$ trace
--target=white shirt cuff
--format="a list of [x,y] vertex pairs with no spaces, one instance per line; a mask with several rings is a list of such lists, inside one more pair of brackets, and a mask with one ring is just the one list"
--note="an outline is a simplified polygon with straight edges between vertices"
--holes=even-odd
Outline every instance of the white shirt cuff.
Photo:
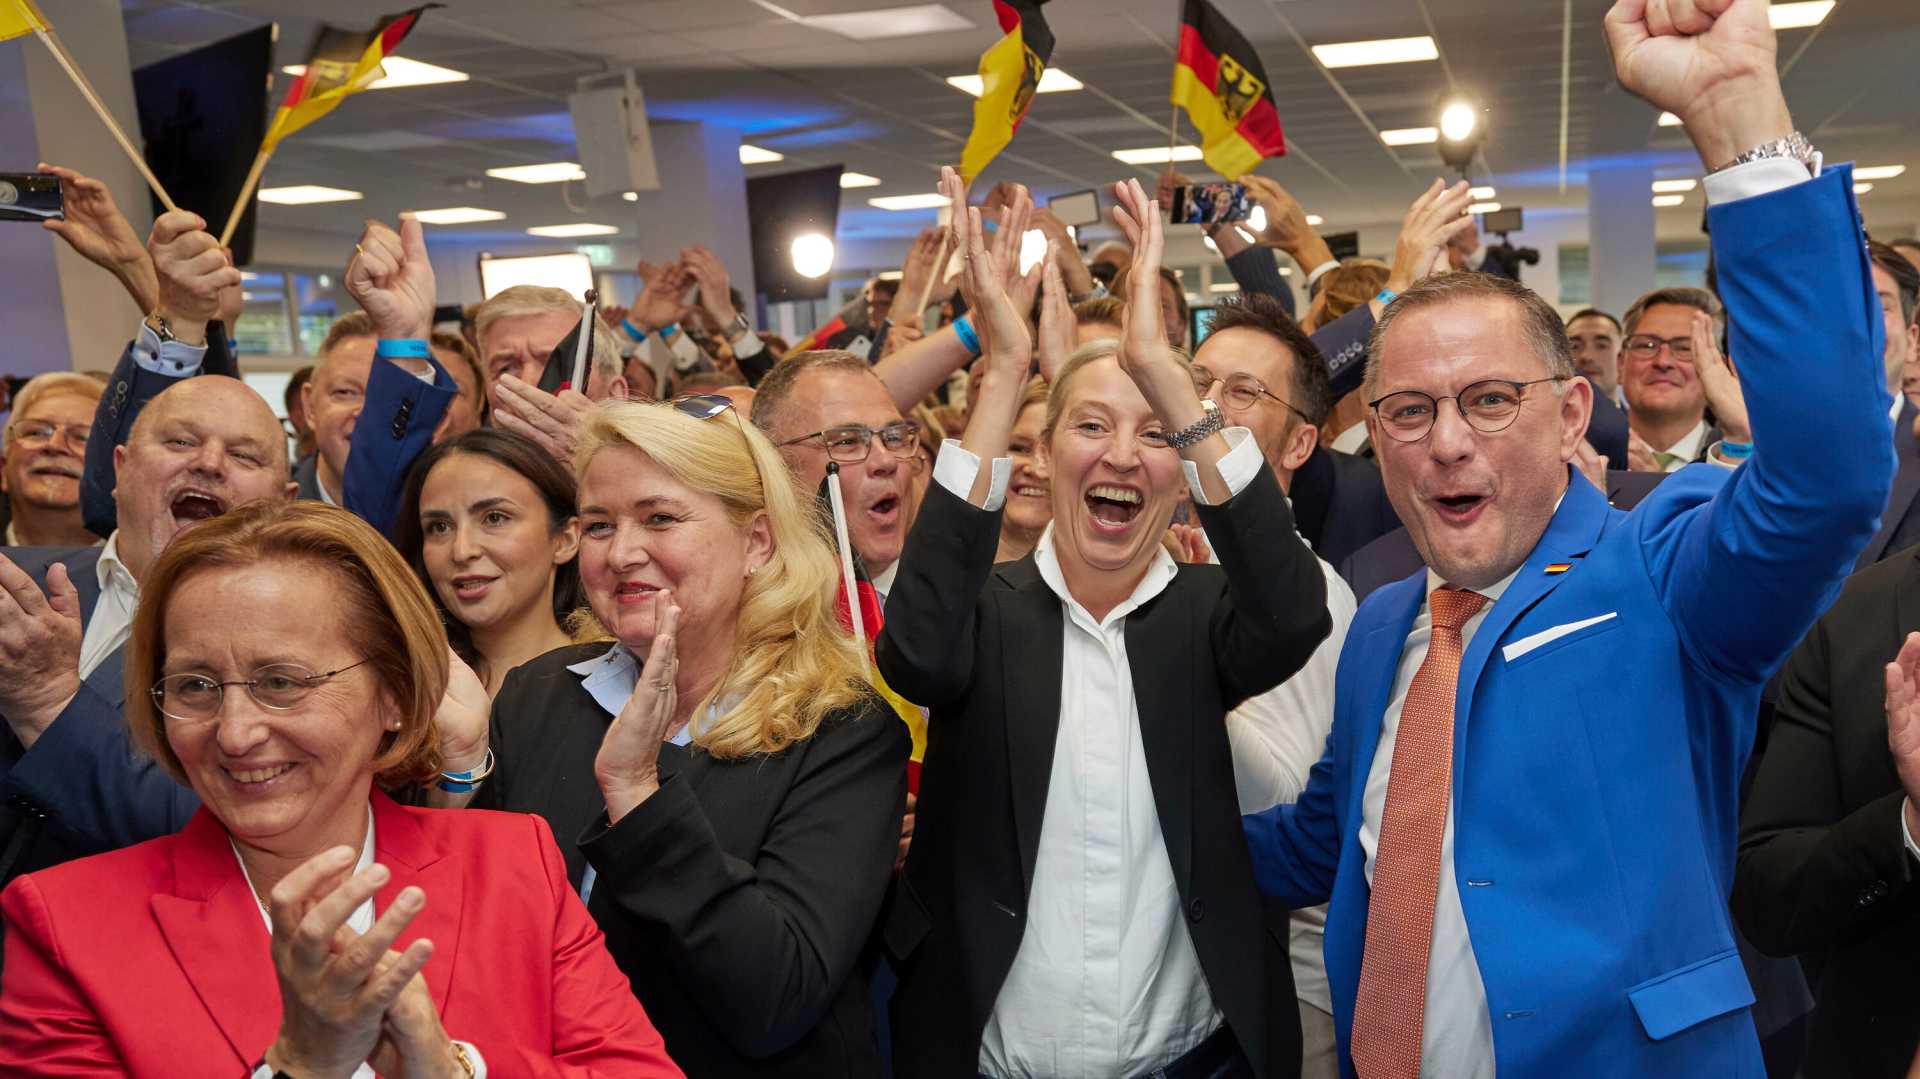
[[1916,860],[1920,860],[1920,843],[1917,843],[1909,824],[1909,814],[1912,808],[1912,801],[1909,797],[1902,805],[1901,820],[1901,826],[1904,840],[1908,851]]
[[198,374],[203,363],[206,345],[192,346],[176,340],[163,342],[153,328],[143,321],[135,345],[133,356],[136,365],[149,372],[172,377],[190,377]]
[[737,341],[731,342],[736,362],[750,358],[760,353],[765,348],[765,344],[750,327]]
[[1813,178],[1806,165],[1795,158],[1771,157],[1744,163],[1707,175],[1703,182],[1706,199],[1709,205],[1718,205],[1766,194],[1805,182]]
[[[1259,447],[1248,428],[1236,426],[1224,429],[1221,434],[1231,449],[1217,462],[1216,469],[1229,490],[1229,498],[1240,493],[1258,473],[1263,460]],[[1212,505],[1203,493],[1197,463],[1183,459],[1181,463],[1193,499],[1197,504]]]
[[[975,454],[965,449],[957,439],[950,438],[943,441],[934,466],[934,479],[950,493],[963,500],[969,499],[981,465],[981,459]],[[990,512],[997,512],[1003,505],[1010,478],[1011,458],[1001,457],[991,461],[990,484],[985,504],[982,508]]]

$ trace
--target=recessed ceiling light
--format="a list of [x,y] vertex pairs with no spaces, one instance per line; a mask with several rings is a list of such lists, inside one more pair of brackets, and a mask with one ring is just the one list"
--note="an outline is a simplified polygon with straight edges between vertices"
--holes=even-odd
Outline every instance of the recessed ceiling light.
[[1467,212],[1472,215],[1479,215],[1497,212],[1503,207],[1497,202],[1478,202],[1469,205]]
[[576,223],[559,225],[531,227],[525,231],[531,235],[554,238],[567,238],[618,234],[619,230],[618,226],[586,223]]
[[360,200],[364,197],[361,192],[316,185],[298,185],[294,186],[261,189],[257,194],[260,201],[283,205],[300,205]]
[[1683,121],[1674,113],[1662,111],[1657,119],[1657,125],[1661,127],[1678,127],[1683,125]]
[[1491,186],[1479,186],[1471,188],[1469,193],[1471,198],[1475,200],[1484,201],[1493,199],[1496,195],[1496,189]]
[[1883,180],[1896,178],[1904,174],[1906,170],[1906,165],[1892,165],[1855,168],[1853,175],[1858,180]]
[[749,165],[771,163],[783,161],[785,155],[778,152],[743,143],[739,146],[739,160],[742,165]]
[[1210,285],[1210,291],[1218,293],[1224,293],[1238,291],[1240,287],[1237,283],[1231,282],[1225,283],[1215,283]]
[[[1084,83],[1059,69],[1050,67],[1044,70],[1036,89],[1036,93],[1047,93],[1083,90]],[[976,74],[947,77],[946,83],[977,98],[983,91],[983,78]]]
[[976,24],[957,12],[937,3],[920,5],[801,17],[797,20],[803,25],[835,33],[856,40],[868,40],[969,30]]
[[1686,200],[1683,195],[1675,194],[1654,195],[1650,201],[1654,207],[1662,208],[1673,207],[1683,205]]
[[1695,179],[1687,178],[1685,179],[1678,179],[1656,180],[1652,182],[1651,189],[1654,193],[1666,194],[1688,192],[1694,190],[1698,183]]
[[639,201],[639,196],[637,192],[631,191],[627,191],[622,194],[623,200],[629,202],[635,202]]
[[[471,78],[468,73],[401,57],[391,56],[383,59],[381,63],[383,74],[366,88],[375,90],[467,81]],[[290,65],[282,68],[282,72],[293,77],[305,74],[305,65]]]
[[425,224],[442,225],[452,225],[500,220],[508,216],[501,211],[471,207],[453,207],[448,208],[413,211],[412,215]]
[[494,178],[529,184],[551,183],[585,179],[585,173],[579,164],[571,162],[554,162],[548,163],[487,169],[486,175]]
[[1324,219],[1321,215],[1313,214],[1308,214],[1305,218],[1306,223],[1311,227],[1317,227],[1324,224]]
[[1875,185],[1872,183],[1854,183],[1853,190],[1856,195],[1863,195],[1872,191]]
[[886,196],[867,199],[870,205],[880,209],[898,211],[929,209],[947,206],[950,202],[949,197],[938,193]]
[[1419,127],[1403,129],[1388,129],[1380,131],[1380,136],[1385,145],[1394,146],[1429,144],[1437,142],[1439,133],[1436,127]]
[[1129,164],[1162,164],[1177,162],[1201,160],[1204,154],[1200,147],[1192,145],[1179,145],[1171,148],[1164,146],[1119,150],[1112,153],[1112,157]]
[[1769,7],[1769,17],[1772,28],[1777,30],[1813,27],[1824,21],[1836,5],[1836,0],[1799,0],[1799,2],[1775,3]]
[[1312,46],[1312,52],[1322,65],[1328,68],[1339,68],[1436,60],[1439,54],[1432,37],[1424,36],[1347,42]]
[[878,186],[883,182],[878,178],[858,172],[842,171],[838,185],[843,189],[862,188]]

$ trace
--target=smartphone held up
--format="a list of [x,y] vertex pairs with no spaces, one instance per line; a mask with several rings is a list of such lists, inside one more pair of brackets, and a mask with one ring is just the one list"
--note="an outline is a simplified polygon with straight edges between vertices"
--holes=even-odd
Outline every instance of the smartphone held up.
[[1208,182],[1174,187],[1168,209],[1169,223],[1207,225],[1244,220],[1250,216],[1254,205],[1243,184],[1224,182]]
[[33,222],[64,219],[64,203],[59,176],[43,173],[0,173],[0,220]]

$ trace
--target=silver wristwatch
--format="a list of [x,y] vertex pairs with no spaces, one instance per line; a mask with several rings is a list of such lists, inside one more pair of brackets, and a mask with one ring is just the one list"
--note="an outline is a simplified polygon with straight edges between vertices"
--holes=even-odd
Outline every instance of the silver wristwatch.
[[1169,433],[1165,437],[1168,445],[1177,450],[1182,450],[1198,443],[1213,434],[1222,431],[1225,426],[1222,414],[1216,403],[1208,399],[1202,399],[1204,414],[1202,418],[1181,431]]
[[1742,164],[1769,158],[1792,158],[1806,165],[1810,173],[1818,173],[1820,154],[1800,131],[1795,130],[1783,137],[1760,145],[1748,150],[1725,164],[1711,170],[1711,173],[1718,173]]

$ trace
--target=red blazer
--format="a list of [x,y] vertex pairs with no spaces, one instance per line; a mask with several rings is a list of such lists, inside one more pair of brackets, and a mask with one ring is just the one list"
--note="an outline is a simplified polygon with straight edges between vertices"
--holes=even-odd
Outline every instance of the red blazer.
[[[243,1077],[277,1035],[282,1010],[267,930],[220,822],[203,808],[175,835],[22,876],[0,895],[6,925],[4,974],[0,976],[0,1075],[68,1076]],[[478,1046],[492,1076],[681,1076],[567,879],[562,858],[544,821],[535,816],[466,809],[441,811],[406,808],[374,793],[375,855],[393,874],[375,900],[380,911],[408,884],[422,887],[427,901],[394,948],[424,936],[436,945],[424,975],[449,1036]]]

